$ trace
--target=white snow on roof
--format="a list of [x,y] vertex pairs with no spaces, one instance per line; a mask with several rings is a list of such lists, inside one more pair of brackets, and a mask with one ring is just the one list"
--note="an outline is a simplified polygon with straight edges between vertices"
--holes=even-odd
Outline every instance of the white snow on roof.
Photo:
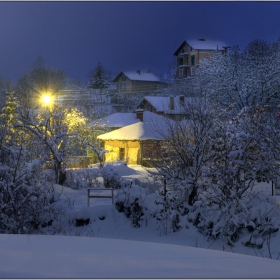
[[143,81],[147,81],[160,82],[160,80],[157,76],[152,73],[140,72],[140,74],[139,75],[136,71],[134,72],[123,72],[123,74],[129,78],[131,80]]
[[[136,118],[136,113],[114,113],[98,121],[89,123],[89,126],[101,125],[105,125],[109,127],[114,127],[119,128],[133,124],[140,122],[140,120]],[[148,111],[144,111],[143,114],[143,121],[146,122],[157,121],[161,121],[162,116],[158,116],[158,115]]]
[[156,133],[152,127],[152,123],[138,122],[140,123],[133,124],[116,130],[99,136],[97,138],[101,140],[152,140],[150,139],[157,140],[163,140],[163,138],[157,133]]
[[[159,116],[150,112],[143,112],[150,114],[150,118],[149,122],[140,122],[130,125],[124,127],[111,132],[100,135],[97,138],[101,140],[142,140],[164,140],[162,133],[165,134],[168,130],[168,125],[174,121],[170,120],[167,120],[165,117]],[[144,116],[145,119],[145,113]]]
[[222,41],[218,41],[210,40],[205,39],[205,41],[195,40],[187,40],[187,42],[193,49],[204,50],[217,50],[218,47],[218,50],[224,50],[224,46],[225,48],[227,45],[226,43]]
[[159,112],[163,112],[166,114],[182,114],[186,113],[186,108],[187,106],[193,104],[196,100],[197,102],[198,98],[190,97],[184,97],[184,102],[181,106],[180,100],[180,96],[175,96],[174,99],[174,109],[170,110],[170,97],[150,96],[145,96],[144,99],[145,99]]
[[118,127],[118,128],[133,124],[139,122],[140,122],[140,120],[136,118],[136,113],[115,113],[108,116],[107,116],[96,122],[93,122],[89,124],[90,126],[96,124],[100,125],[105,125],[109,127]]

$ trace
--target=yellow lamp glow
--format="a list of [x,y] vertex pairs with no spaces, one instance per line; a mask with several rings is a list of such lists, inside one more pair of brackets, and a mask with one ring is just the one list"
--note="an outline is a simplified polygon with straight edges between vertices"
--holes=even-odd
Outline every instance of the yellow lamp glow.
[[48,95],[44,95],[42,98],[43,103],[47,106],[50,106],[52,102],[52,100],[51,96]]

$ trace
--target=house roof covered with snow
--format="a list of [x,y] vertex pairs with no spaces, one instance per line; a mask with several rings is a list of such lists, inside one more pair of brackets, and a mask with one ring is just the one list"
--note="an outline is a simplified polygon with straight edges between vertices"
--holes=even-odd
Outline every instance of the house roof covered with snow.
[[[139,122],[134,124],[115,130],[111,132],[100,135],[97,138],[101,140],[128,140],[132,141],[136,140],[140,141],[147,140],[164,140],[164,138],[161,134],[157,132],[157,128],[158,126],[156,123],[152,122]],[[159,126],[162,127],[161,123]],[[160,127],[160,131],[162,130]]]
[[163,116],[158,115],[148,111],[143,111],[143,122],[140,121],[134,124],[129,125],[105,134],[99,135],[97,138],[101,140],[132,140],[130,141],[136,140],[140,141],[147,140],[164,140],[163,134],[164,136],[168,131],[169,126],[174,124],[174,121],[170,120]]
[[130,72],[126,71],[122,72],[119,73],[113,81],[113,82],[117,82],[120,76],[124,75],[125,76],[129,79],[133,81],[139,81],[156,82],[160,82],[160,80],[155,74],[151,73],[144,72],[137,70],[139,71]]
[[116,127],[118,128],[133,124],[139,122],[140,122],[140,120],[136,118],[136,113],[115,113],[110,115],[96,121],[90,123],[89,125],[92,126],[99,125],[97,126],[102,126],[104,125],[110,127]]
[[174,54],[174,55],[178,55],[178,54],[181,49],[185,44],[189,44],[193,49],[198,50],[224,50],[229,47],[225,42],[216,40],[200,39],[189,39],[191,40],[184,41],[176,51]]
[[[90,122],[89,126],[96,126],[94,125],[102,126],[104,125],[110,127],[119,128],[140,122],[140,121],[137,117],[136,113],[115,113],[94,122]],[[148,111],[144,111],[143,114],[143,121],[146,122],[157,121],[161,121],[162,116],[158,116],[158,115]]]
[[[163,97],[161,96],[146,96],[142,99],[144,99],[154,107],[157,111],[158,112],[162,112],[165,114],[185,114],[187,106],[194,104],[199,100],[198,98],[181,96],[174,96],[174,109],[171,109],[170,104],[170,98],[172,98],[172,96]],[[138,106],[139,107],[140,107],[142,100]]]

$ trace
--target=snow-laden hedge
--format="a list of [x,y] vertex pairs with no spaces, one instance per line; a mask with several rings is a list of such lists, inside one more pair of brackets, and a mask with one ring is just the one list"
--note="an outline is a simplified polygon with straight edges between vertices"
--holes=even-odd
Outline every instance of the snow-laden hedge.
[[127,180],[123,182],[123,186],[118,192],[116,196],[116,207],[119,212],[124,212],[126,216],[130,218],[134,227],[139,227],[143,225],[144,221],[147,221],[148,217],[153,217],[160,216],[164,209],[164,203],[162,199],[158,195],[154,193],[150,194],[148,193],[148,189],[139,186],[133,181],[131,182]]
[[214,239],[224,238],[230,246],[238,241],[243,233],[249,237],[244,243],[245,246],[256,247],[260,248],[267,238],[278,231],[280,224],[279,216],[280,214],[279,207],[268,201],[266,196],[260,193],[246,197],[242,200],[234,199],[229,203],[224,202],[219,204],[209,197],[200,196],[198,201],[191,207],[174,191],[167,191],[165,197],[162,189],[156,193],[149,193],[148,189],[126,180],[116,196],[116,207],[119,212],[123,212],[131,221],[134,227],[140,227],[149,223],[149,221],[156,220],[159,227],[162,231],[171,231],[176,232],[183,228],[189,228],[192,224],[204,235]]
[[[98,168],[94,167],[88,168],[66,169],[66,179],[63,185],[70,187],[74,189],[89,188],[99,188],[104,186],[106,188],[111,188],[115,189],[120,187],[120,181],[121,177],[118,173],[116,167],[110,164],[105,164],[105,166]],[[102,178],[102,180],[99,179]]]

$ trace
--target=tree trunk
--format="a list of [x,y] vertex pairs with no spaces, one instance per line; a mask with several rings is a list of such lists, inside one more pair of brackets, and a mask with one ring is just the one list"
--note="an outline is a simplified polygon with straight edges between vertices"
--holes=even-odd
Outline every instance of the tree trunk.
[[196,195],[197,195],[197,187],[193,187],[193,188],[189,196],[188,203],[191,207],[193,204],[194,204]]
[[62,162],[58,161],[55,161],[55,169],[56,181],[55,179],[56,184],[58,184],[63,185],[63,184],[66,179],[66,173],[67,172],[63,171],[62,166]]

